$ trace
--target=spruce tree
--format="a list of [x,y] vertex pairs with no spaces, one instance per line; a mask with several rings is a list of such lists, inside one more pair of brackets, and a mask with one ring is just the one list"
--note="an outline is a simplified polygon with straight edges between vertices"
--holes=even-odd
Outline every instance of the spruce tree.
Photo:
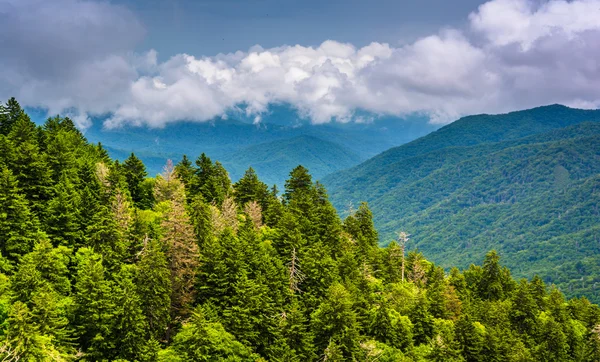
[[137,268],[132,265],[123,265],[118,273],[116,273],[114,295],[115,293],[115,304],[117,308],[115,319],[116,319],[116,335],[115,337],[120,358],[131,360],[136,359],[144,350],[146,346],[146,341],[147,321],[143,313],[143,300],[137,292],[135,281],[137,272]]
[[12,129],[13,125],[20,119],[24,117],[28,118],[25,114],[20,105],[14,97],[11,97],[7,102],[5,106],[0,103],[0,135],[8,135]]
[[133,153],[123,162],[123,173],[125,177],[132,200],[137,207],[143,208],[143,206],[147,206],[147,202],[145,202],[148,196],[144,193],[143,182],[147,174],[146,169],[142,161],[136,157],[134,153]]
[[77,264],[76,269],[74,301],[75,305],[74,318],[75,332],[78,338],[78,343],[92,360],[98,360],[115,358],[117,353],[117,342],[115,336],[115,328],[117,309],[115,304],[113,283],[106,279],[105,270],[102,264],[102,257],[88,248],[80,248],[76,256]]
[[189,193],[192,188],[192,183],[196,169],[193,165],[192,161],[184,154],[181,160],[175,167],[175,172],[184,184],[188,193],[188,197],[190,196]]
[[42,220],[45,215],[45,208],[48,201],[51,197],[52,174],[47,162],[47,158],[40,148],[38,137],[38,127],[27,118],[23,117],[16,121],[7,137],[13,148],[11,153],[12,155],[7,164],[10,166],[31,206],[33,212]]
[[118,223],[114,212],[107,207],[101,206],[93,216],[90,224],[86,230],[86,244],[102,256],[105,264],[109,271],[118,271],[120,264],[124,262],[127,256],[129,250],[126,238]]
[[142,307],[143,313],[146,319],[148,328],[147,332],[152,338],[159,340],[163,338],[170,320],[171,296],[171,273],[168,267],[167,260],[160,243],[156,240],[150,240],[146,239],[143,248],[140,253],[140,258],[137,264],[138,270],[136,277],[136,286],[138,295],[143,302]]
[[48,204],[47,213],[45,224],[45,230],[55,245],[63,245],[71,247],[80,246],[83,240],[84,234],[82,231],[80,213],[80,196],[75,187],[75,186],[64,173],[54,190],[55,195]]
[[236,201],[240,207],[244,207],[248,203],[252,201],[257,201],[263,210],[268,209],[268,200],[269,191],[267,185],[259,180],[257,174],[251,166],[245,173],[243,177],[233,185],[234,189],[234,196]]
[[311,321],[315,336],[315,345],[319,354],[324,353],[331,343],[335,344],[339,349],[346,360],[351,360],[357,352],[359,347],[359,331],[360,327],[355,313],[351,296],[347,290],[340,284],[334,284],[328,289],[326,298],[321,304],[313,313],[311,317]]
[[39,236],[37,219],[31,212],[29,208],[28,203],[18,186],[17,180],[5,166],[0,172],[0,253],[13,261],[17,261],[19,257],[31,251],[35,241]]

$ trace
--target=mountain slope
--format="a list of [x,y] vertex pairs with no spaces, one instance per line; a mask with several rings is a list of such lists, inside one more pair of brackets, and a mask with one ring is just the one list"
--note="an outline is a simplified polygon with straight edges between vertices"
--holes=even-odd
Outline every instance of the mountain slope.
[[362,160],[359,155],[337,144],[311,136],[299,136],[294,138],[269,142],[251,146],[224,157],[220,160],[229,172],[232,179],[237,181],[248,167],[253,167],[262,180],[270,185],[276,184],[282,187],[287,179],[289,170],[301,164],[309,169],[315,178],[319,178],[330,173],[355,165]]
[[[392,239],[396,231],[401,229],[413,234],[411,247],[417,247],[429,257],[444,266],[457,265],[465,267],[493,247],[506,255],[507,264],[520,276],[542,275],[548,282],[558,283],[568,293],[583,293],[599,301],[598,291],[591,288],[599,281],[600,249],[598,227],[600,220],[596,205],[600,202],[600,122],[600,112],[575,110],[559,106],[550,106],[506,115],[470,117],[456,122],[459,126],[445,127],[428,136],[388,151],[358,166],[323,179],[336,206],[341,210],[350,202],[368,201],[376,216],[376,223],[384,242]],[[469,134],[475,123],[487,130],[474,136]],[[440,141],[444,147],[436,147]]]
[[[102,119],[95,120],[94,125],[86,131],[86,138],[93,142],[101,142],[109,151],[111,156],[123,160],[133,151],[144,161],[151,175],[161,172],[166,159],[170,158],[177,162],[184,153],[194,159],[201,153],[205,153],[214,159],[221,160],[248,147],[268,142],[285,140],[301,136],[310,136],[329,141],[348,149],[359,156],[359,161],[365,160],[389,148],[405,143],[434,130],[436,126],[429,124],[423,119],[402,119],[391,117],[377,119],[369,123],[335,123],[324,125],[313,125],[298,120],[298,115],[289,111],[278,110],[267,117],[267,121],[256,125],[245,120],[225,119],[216,119],[210,122],[202,123],[183,122],[172,124],[160,129],[151,129],[143,127],[126,127],[108,130],[102,128]],[[277,170],[277,173],[263,175],[264,178],[279,179],[287,175],[288,170]],[[280,118],[279,122],[270,122]],[[344,164],[348,167],[354,165]]]
[[351,189],[353,182],[345,182],[351,179],[363,180],[369,184],[376,181],[379,177],[384,176],[390,172],[386,167],[404,159],[451,147],[466,146],[517,139],[588,121],[595,121],[600,120],[600,111],[574,109],[559,105],[551,105],[527,110],[498,115],[479,115],[464,117],[425,136],[398,147],[392,148],[376,156],[353,168],[329,176],[323,180],[331,189]]

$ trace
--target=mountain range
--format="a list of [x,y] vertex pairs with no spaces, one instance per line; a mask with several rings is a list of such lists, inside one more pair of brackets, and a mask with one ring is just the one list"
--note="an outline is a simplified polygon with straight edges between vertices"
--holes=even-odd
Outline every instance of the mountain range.
[[548,283],[554,283],[571,295],[586,295],[597,302],[600,298],[600,111],[572,109],[564,106],[553,105],[499,115],[480,115],[465,117],[426,136],[384,152],[359,165],[323,178],[335,206],[343,215],[349,206],[366,200],[373,211],[382,244],[386,244],[395,238],[395,233],[402,230],[412,234],[408,247],[420,251],[443,267],[457,266],[463,268],[479,259],[490,249],[496,249],[502,254],[507,265],[519,278],[539,275]]
[[86,138],[92,142],[101,142],[113,158],[124,160],[133,152],[146,163],[150,176],[160,173],[168,158],[176,162],[185,154],[193,160],[202,153],[224,163],[233,181],[237,180],[249,166],[253,166],[262,180],[271,184],[276,184],[281,188],[291,168],[301,164],[310,169],[316,178],[353,166],[390,148],[408,142],[435,130],[438,126],[430,124],[421,117],[403,118],[362,116],[363,122],[334,123],[319,125],[312,125],[295,111],[287,107],[280,106],[272,108],[258,123],[243,114],[238,113],[204,123],[182,122],[167,125],[163,128],[124,126],[113,129],[104,129],[102,119],[96,119],[91,127],[85,130]]

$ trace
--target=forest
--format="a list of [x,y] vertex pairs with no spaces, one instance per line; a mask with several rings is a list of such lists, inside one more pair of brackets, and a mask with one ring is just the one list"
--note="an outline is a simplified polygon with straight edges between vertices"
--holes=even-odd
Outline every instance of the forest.
[[559,289],[538,277],[516,280],[502,263],[501,254],[490,249],[478,265],[444,270],[411,247],[411,236],[398,229],[397,240],[381,248],[369,206],[364,202],[341,220],[323,185],[315,181],[302,165],[292,169],[282,191],[263,183],[251,168],[234,184],[222,164],[204,155],[166,163],[163,173],[151,178],[141,160],[132,153],[124,162],[111,159],[102,144],[90,144],[69,118],[51,117],[42,125],[34,124],[13,97],[0,107],[0,358],[4,361],[513,361],[600,361],[600,308],[584,297],[566,299]]
[[575,109],[555,105],[497,115],[480,115],[466,117],[414,141],[389,150],[353,168],[332,174],[322,179],[330,193],[330,200],[342,213],[349,202],[367,201],[374,215],[374,222],[383,245],[393,239],[399,228],[413,235],[411,247],[416,247],[434,262],[448,270],[452,267],[464,268],[483,259],[488,250],[494,249],[502,255],[507,266],[517,278],[539,276],[547,284],[556,284],[568,297],[585,296],[595,303],[600,302],[600,150],[600,111]]

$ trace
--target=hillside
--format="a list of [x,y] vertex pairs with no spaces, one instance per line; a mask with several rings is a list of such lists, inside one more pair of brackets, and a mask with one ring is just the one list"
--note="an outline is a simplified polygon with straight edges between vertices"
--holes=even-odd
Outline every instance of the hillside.
[[251,146],[221,158],[222,163],[229,173],[232,180],[238,180],[248,167],[253,167],[263,182],[271,185],[276,184],[283,187],[287,175],[281,170],[290,170],[301,164],[311,170],[311,174],[317,179],[323,176],[358,164],[361,160],[359,155],[337,144],[311,136],[299,136],[294,138],[269,142]]
[[[571,295],[584,294],[595,300],[600,299],[595,283],[599,282],[600,247],[597,230],[600,218],[595,205],[599,202],[600,145],[600,112],[576,110],[560,106],[551,106],[503,115],[466,117],[423,138],[385,152],[356,167],[323,178],[336,208],[343,211],[349,203],[368,201],[376,216],[375,223],[381,233],[381,243],[392,241],[395,231],[404,230],[412,234],[411,247],[419,249],[428,257],[446,267],[457,265],[464,267],[477,260],[491,248],[499,250],[518,276],[530,277],[538,273],[546,282],[556,283]],[[487,131],[471,133],[481,128]]]
[[[516,281],[494,250],[485,253],[478,265],[449,273],[417,252],[406,253],[395,243],[380,248],[371,210],[364,204],[343,220],[328,200],[327,192],[302,165],[292,168],[282,194],[272,191],[251,171],[232,184],[222,165],[202,155],[197,168],[192,162],[168,163],[160,176],[148,177],[144,163],[133,154],[123,162],[115,162],[101,146],[89,143],[69,118],[54,117],[37,127],[11,98],[7,112],[0,112],[0,357],[4,361],[129,361],[152,362],[191,361],[353,361],[410,362],[433,361],[596,361],[600,351],[600,308],[583,298],[565,299],[562,293],[538,278]],[[567,170],[556,166],[552,177],[544,174],[547,194],[557,194],[555,206],[563,221],[578,213],[587,217],[573,235],[582,239],[598,231],[592,220],[597,211],[596,187],[600,176],[589,176],[600,161],[584,162],[595,154],[599,145],[598,124],[582,124],[579,128],[495,149],[497,163],[517,158],[519,162],[502,171],[510,173],[527,163],[542,170],[567,158],[580,161]],[[309,160],[327,152],[340,162],[352,154],[313,137],[303,137],[259,146],[253,155],[278,167],[287,161],[275,149],[306,153]],[[472,162],[464,161],[464,173],[473,174],[483,163],[474,156]],[[594,255],[593,246],[576,241],[575,251]],[[538,218],[516,220],[534,232]],[[560,246],[570,229],[551,240],[551,247]],[[449,204],[471,202],[458,197],[447,199]],[[594,266],[586,262],[574,266],[580,270]],[[449,179],[460,179],[462,174],[447,172]],[[421,218],[440,221],[436,213]],[[565,138],[565,134],[581,134],[577,139]],[[552,250],[554,256],[571,254]],[[561,155],[550,161],[548,155]]]
[[[231,117],[227,119],[218,118],[210,122],[203,123],[181,122],[154,129],[144,127],[126,126],[109,130],[102,127],[103,119],[95,119],[93,126],[85,131],[86,137],[92,142],[101,142],[113,157],[123,161],[133,152],[145,162],[151,175],[160,173],[166,160],[170,158],[176,162],[185,154],[191,157],[204,153],[217,160],[225,160],[235,154],[243,154],[242,149],[270,142],[289,140],[302,136],[315,137],[335,144],[339,147],[346,149],[358,156],[356,163],[350,164],[343,163],[343,167],[353,166],[389,148],[409,142],[437,128],[419,118],[403,119],[392,117],[381,117],[366,123],[336,123],[321,125],[312,125],[299,117],[296,112],[284,107],[279,107],[268,114],[260,124],[252,124],[249,119]],[[287,168],[283,169],[269,168],[269,173],[260,174],[266,180],[283,180],[287,175]],[[227,170],[233,174],[239,174],[237,165],[233,165],[235,169]],[[250,163],[238,167],[244,169],[249,168]],[[305,164],[300,156],[299,163]]]

